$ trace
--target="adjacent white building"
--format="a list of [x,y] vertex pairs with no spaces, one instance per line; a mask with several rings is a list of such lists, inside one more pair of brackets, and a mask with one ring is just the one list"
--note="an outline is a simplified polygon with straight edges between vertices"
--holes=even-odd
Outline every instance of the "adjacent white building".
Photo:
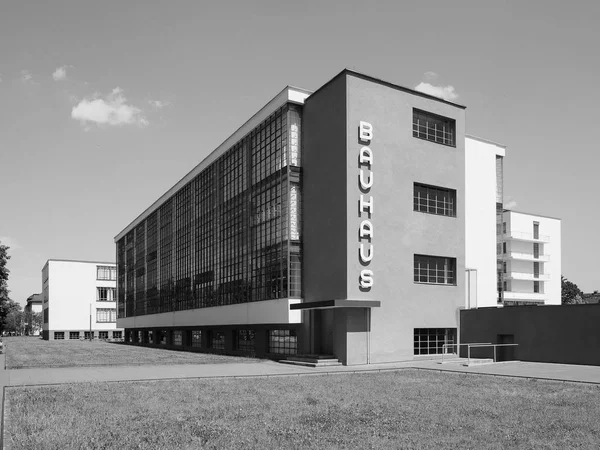
[[500,144],[466,135],[465,142],[465,228],[466,308],[520,305],[527,304],[552,305],[561,304],[561,223],[560,219],[504,209],[503,164],[507,149]]
[[89,261],[78,261],[49,259],[42,270],[43,320],[43,336],[45,340],[66,339],[88,339],[92,337],[96,339],[122,339],[122,330],[116,327],[116,267],[115,263]]
[[502,261],[502,301],[505,305],[516,304],[530,304],[561,305],[561,223],[560,219],[509,210],[504,210],[502,216],[501,232],[499,238],[498,252]]

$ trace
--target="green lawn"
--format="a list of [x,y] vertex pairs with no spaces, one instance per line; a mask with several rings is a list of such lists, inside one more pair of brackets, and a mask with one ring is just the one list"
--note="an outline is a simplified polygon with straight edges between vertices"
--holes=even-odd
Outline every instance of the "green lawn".
[[7,369],[50,367],[68,367],[102,365],[171,364],[199,364],[245,362],[255,362],[255,359],[244,358],[221,355],[196,353],[153,348],[139,347],[122,344],[99,341],[45,341],[36,337],[8,337],[3,339],[5,348]]
[[253,449],[274,448],[336,448],[379,449],[402,448],[491,449],[524,448],[564,449],[571,448],[598,449],[600,445],[600,390],[597,386],[460,374],[406,370],[383,373],[266,378],[82,384],[31,388],[6,388],[5,443],[11,449],[53,448],[136,449],[184,449],[207,448]]

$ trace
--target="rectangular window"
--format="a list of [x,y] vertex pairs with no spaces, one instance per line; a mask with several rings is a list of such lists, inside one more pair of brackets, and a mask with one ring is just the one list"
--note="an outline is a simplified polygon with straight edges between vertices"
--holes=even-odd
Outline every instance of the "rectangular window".
[[425,355],[449,353],[456,353],[456,345],[452,345],[457,343],[457,328],[425,328],[423,329],[414,329],[414,355]]
[[507,230],[507,226],[506,222],[503,222],[502,226],[503,234],[506,234]]
[[269,352],[271,353],[291,355],[296,354],[298,343],[297,335],[295,330],[269,330]]
[[255,352],[255,330],[250,329],[246,330],[237,330],[237,349],[242,351],[251,352]]
[[43,322],[44,324],[48,323],[49,319],[49,307],[43,310]]
[[414,183],[414,194],[413,201],[414,211],[417,211],[432,214],[456,217],[456,190],[430,186],[418,183]]
[[182,346],[183,344],[183,332],[179,330],[175,330],[177,331],[173,331],[173,345],[178,346]]
[[450,285],[456,285],[456,278],[455,274],[456,270],[456,258],[441,257],[415,254],[414,257],[414,283],[424,283]]
[[93,339],[94,337],[94,332],[85,331],[84,334],[84,339],[89,340]]
[[506,274],[507,272],[507,263],[505,262],[503,262],[503,273]]
[[116,301],[116,288],[98,287],[97,288],[97,301],[109,301],[111,302]]
[[201,348],[202,346],[202,331],[200,330],[194,330],[192,331],[191,340],[191,346],[195,348]]
[[122,339],[122,331],[113,331],[113,339]]
[[104,308],[100,308],[96,309],[96,322],[99,323],[105,323],[116,322],[116,309]]
[[503,242],[502,245],[503,254],[506,254],[507,252],[507,247],[506,242]]
[[455,120],[413,108],[413,136],[419,138],[450,146],[455,146]]
[[64,340],[65,337],[64,332],[54,332],[54,339],[57,340]]
[[80,332],[78,331],[74,332],[69,332],[69,339],[72,340],[78,340],[80,336]]
[[98,334],[98,338],[101,339],[108,339],[108,331],[99,331]]
[[211,332],[210,335],[210,344],[212,349],[216,349],[223,350],[225,349],[225,333],[223,332]]
[[156,339],[157,337],[157,343],[161,345],[166,345],[167,343],[167,330],[159,330],[158,329]]
[[533,292],[535,293],[539,293],[540,291],[540,282],[538,281],[534,281],[533,284]]
[[533,235],[534,239],[539,239],[539,222],[533,222]]
[[106,266],[97,266],[97,280],[116,280],[116,267]]

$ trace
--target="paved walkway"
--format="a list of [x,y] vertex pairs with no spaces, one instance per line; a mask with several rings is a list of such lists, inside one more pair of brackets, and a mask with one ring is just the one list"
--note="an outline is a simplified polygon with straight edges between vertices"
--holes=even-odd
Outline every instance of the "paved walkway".
[[[600,384],[600,366],[590,366],[524,362],[511,362],[477,366],[465,367],[457,363],[440,364],[435,361],[414,361],[354,366],[332,366],[320,368],[314,368],[282,364],[267,360],[262,360],[254,363],[162,365],[104,366],[62,368],[22,369],[0,371],[0,384],[11,387],[62,384],[89,382],[105,382],[172,379],[201,378],[291,376],[318,374],[324,375],[331,374],[386,371],[412,368],[417,369],[527,378]],[[4,355],[0,355],[0,363],[3,367]]]

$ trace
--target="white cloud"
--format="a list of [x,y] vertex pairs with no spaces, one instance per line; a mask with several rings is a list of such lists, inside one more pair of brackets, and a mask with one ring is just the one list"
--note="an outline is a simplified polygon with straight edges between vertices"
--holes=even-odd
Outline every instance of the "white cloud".
[[414,89],[421,92],[441,98],[448,101],[452,101],[457,99],[458,95],[455,91],[454,87],[450,85],[446,86],[437,86],[424,82],[420,82]]
[[155,100],[149,100],[148,103],[154,108],[158,110],[163,108],[163,107],[171,105],[169,104],[171,103],[167,101]]
[[8,246],[12,250],[14,250],[22,248],[21,246],[16,239],[12,238],[8,236],[0,236],[0,244]]
[[33,76],[29,70],[25,69],[24,69],[22,70],[21,71],[20,80],[24,83],[34,82],[33,81]]
[[141,109],[131,104],[127,104],[127,100],[123,95],[123,90],[118,87],[104,98],[101,98],[96,94],[89,98],[85,98],[73,107],[71,114],[72,118],[80,121],[83,126],[88,130],[90,122],[99,125],[131,125],[146,126],[150,123],[144,116]]
[[503,204],[504,209],[513,209],[517,207],[517,202],[514,200],[510,200]]
[[58,67],[54,72],[52,76],[55,81],[59,81],[67,79],[66,78],[66,73],[67,67],[65,64],[64,66]]

